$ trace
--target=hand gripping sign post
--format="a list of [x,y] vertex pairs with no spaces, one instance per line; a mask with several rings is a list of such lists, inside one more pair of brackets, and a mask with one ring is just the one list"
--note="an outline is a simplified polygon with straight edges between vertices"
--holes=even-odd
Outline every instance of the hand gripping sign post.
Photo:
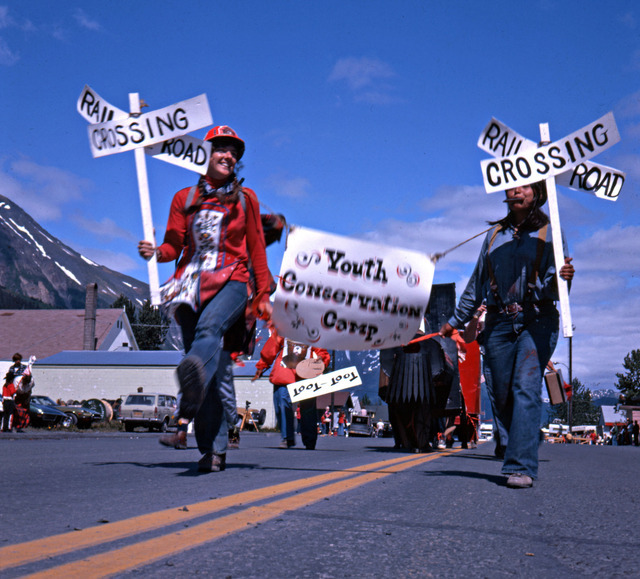
[[[134,150],[143,223],[144,239],[155,240],[151,210],[145,158],[145,153],[204,175],[211,152],[211,144],[184,135],[213,123],[206,95],[202,95],[159,110],[141,114],[141,104],[138,93],[129,93],[130,113],[126,113],[108,103],[86,85],[78,100],[77,111],[91,123],[88,128],[92,156],[97,157]],[[154,255],[148,262],[148,269],[151,305],[160,305],[160,295],[157,263]]]
[[361,350],[385,348],[406,344],[413,338],[424,315],[429,298],[434,270],[433,261],[427,256],[417,252],[385,246],[295,226],[289,234],[274,301],[272,319],[279,334],[293,340],[329,349],[348,350]]
[[502,157],[481,161],[483,178],[487,194],[544,180],[546,184],[556,272],[564,337],[571,338],[573,334],[567,283],[558,273],[564,262],[556,186],[556,180],[561,184],[574,189],[589,192],[602,199],[616,200],[624,183],[626,173],[588,161],[593,157],[620,141],[620,136],[612,113],[608,113],[589,125],[556,142],[551,142],[548,123],[540,124],[541,147],[494,119],[484,129],[478,141],[479,148],[495,156],[502,155]]

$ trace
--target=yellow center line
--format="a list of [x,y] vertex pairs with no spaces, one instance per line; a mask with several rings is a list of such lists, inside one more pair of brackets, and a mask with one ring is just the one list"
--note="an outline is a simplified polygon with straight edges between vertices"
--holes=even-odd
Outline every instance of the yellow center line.
[[131,536],[193,519],[232,507],[275,497],[275,496],[349,477],[365,471],[389,468],[396,464],[416,460],[414,455],[401,457],[351,468],[347,470],[328,473],[219,498],[192,504],[179,509],[173,508],[98,526],[88,528],[0,548],[0,570],[18,566]]
[[[82,577],[83,578],[104,577],[122,572],[135,567],[140,567],[169,556],[177,554],[274,518],[288,511],[304,507],[328,497],[354,489],[367,483],[416,466],[452,453],[448,451],[434,455],[391,460],[376,464],[387,464],[382,471],[370,472],[277,500],[265,505],[249,507],[237,513],[228,515],[175,532],[80,560],[26,576],[32,578]],[[374,465],[367,465],[359,470],[370,470]]]

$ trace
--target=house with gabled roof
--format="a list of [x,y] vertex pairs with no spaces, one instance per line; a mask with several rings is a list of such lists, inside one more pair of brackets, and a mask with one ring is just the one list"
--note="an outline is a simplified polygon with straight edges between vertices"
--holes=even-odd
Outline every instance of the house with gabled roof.
[[24,310],[0,310],[0,361],[11,361],[13,354],[19,351],[25,360],[34,354],[38,360],[66,350],[130,351],[139,349],[126,313],[123,309],[96,309],[95,316],[95,329],[88,348],[85,339],[85,334],[87,322],[85,310],[62,310],[46,309]]

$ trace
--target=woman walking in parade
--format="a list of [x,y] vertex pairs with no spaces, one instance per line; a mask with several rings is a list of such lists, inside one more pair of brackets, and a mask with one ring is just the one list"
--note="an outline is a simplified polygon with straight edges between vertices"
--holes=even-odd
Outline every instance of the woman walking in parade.
[[[495,222],[485,238],[475,269],[452,317],[440,330],[441,335],[450,336],[455,328],[462,329],[472,318],[484,300],[487,305],[486,326],[479,340],[485,347],[485,362],[491,374],[490,388],[500,432],[507,435],[499,442],[506,447],[502,473],[508,476],[507,485],[512,488],[530,488],[538,474],[538,448],[542,406],[541,387],[544,370],[553,353],[558,339],[559,317],[555,304],[558,297],[553,249],[548,216],[540,210],[547,198],[545,182],[541,182],[506,190],[506,201],[509,207],[507,217]],[[565,261],[558,274],[565,280],[572,281],[574,270],[563,239]]]
[[[229,426],[223,409],[235,403],[235,393],[217,378],[224,338],[244,334],[246,305],[253,305],[253,312],[268,320],[271,314],[269,299],[271,281],[266,258],[265,243],[257,197],[251,189],[243,188],[235,173],[235,167],[245,152],[245,144],[229,126],[216,126],[205,137],[213,146],[207,172],[194,187],[188,187],[176,193],[173,198],[163,243],[158,248],[148,241],[140,241],[139,254],[147,260],[155,254],[159,263],[177,260],[176,272],[162,290],[163,303],[169,306],[181,328],[186,355],[177,370],[180,392],[179,416],[185,419],[195,419],[194,427],[198,448],[202,455],[197,467],[202,473],[225,470]],[[224,350],[237,352],[243,349],[237,344],[228,344]],[[225,356],[228,364],[232,358]]]

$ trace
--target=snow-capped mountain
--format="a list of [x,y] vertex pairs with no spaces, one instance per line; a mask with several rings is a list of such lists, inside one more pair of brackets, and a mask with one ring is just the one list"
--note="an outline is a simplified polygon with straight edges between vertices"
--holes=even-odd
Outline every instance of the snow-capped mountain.
[[85,288],[88,283],[98,283],[98,307],[109,307],[120,294],[124,295],[135,304],[141,304],[150,295],[147,284],[95,263],[64,244],[46,231],[15,203],[0,194],[0,308],[8,309],[47,307],[63,309],[82,309],[85,305]]

